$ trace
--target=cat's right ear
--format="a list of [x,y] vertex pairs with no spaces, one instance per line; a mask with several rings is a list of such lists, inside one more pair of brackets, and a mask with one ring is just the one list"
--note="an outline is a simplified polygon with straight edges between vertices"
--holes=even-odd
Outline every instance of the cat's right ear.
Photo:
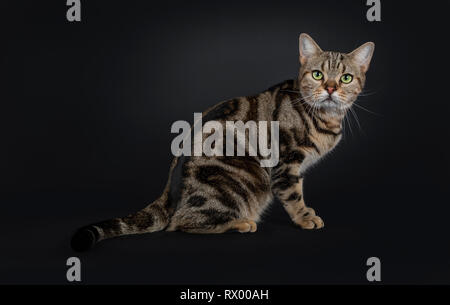
[[301,33],[299,37],[299,47],[300,63],[303,65],[307,62],[309,58],[319,55],[322,51],[318,45],[308,34],[304,33]]

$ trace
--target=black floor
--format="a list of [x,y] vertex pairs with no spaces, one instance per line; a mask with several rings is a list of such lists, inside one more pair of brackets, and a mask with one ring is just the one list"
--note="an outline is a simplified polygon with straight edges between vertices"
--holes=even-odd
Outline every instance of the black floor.
[[[426,208],[420,209],[421,202],[436,201],[446,197],[442,191],[437,190],[432,194],[395,186],[397,191],[388,198],[360,190],[328,191],[312,193],[307,198],[325,220],[325,229],[318,231],[305,231],[293,225],[279,203],[274,202],[254,234],[229,233],[221,235],[194,235],[164,232],[123,238],[102,242],[90,252],[82,254],[73,253],[69,246],[69,238],[74,229],[82,225],[109,217],[123,215],[142,206],[139,195],[128,193],[35,193],[16,195],[3,195],[1,205],[11,207],[3,218],[0,283],[47,283],[51,284],[66,283],[66,259],[71,256],[79,256],[82,263],[82,283],[102,284],[302,284],[366,283],[366,259],[375,255],[381,259],[382,283],[450,284],[450,253],[448,241],[448,230],[443,213],[434,213]],[[53,212],[43,213],[42,205],[53,208]],[[341,204],[342,198],[346,198],[346,204]]]

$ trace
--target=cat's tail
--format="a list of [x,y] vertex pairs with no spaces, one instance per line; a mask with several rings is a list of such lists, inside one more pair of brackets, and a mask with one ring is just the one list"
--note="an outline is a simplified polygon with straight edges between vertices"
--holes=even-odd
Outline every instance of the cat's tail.
[[72,249],[78,252],[86,251],[92,248],[98,241],[125,235],[138,234],[154,232],[163,230],[169,224],[170,218],[169,208],[165,196],[162,197],[136,213],[120,218],[115,218],[92,224],[78,229],[72,238],[71,243]]

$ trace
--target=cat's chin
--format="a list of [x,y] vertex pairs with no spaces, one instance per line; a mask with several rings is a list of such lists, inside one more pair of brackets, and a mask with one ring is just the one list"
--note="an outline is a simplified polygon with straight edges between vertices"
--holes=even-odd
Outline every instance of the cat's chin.
[[342,114],[345,110],[345,108],[341,103],[330,98],[329,98],[324,99],[324,100],[316,102],[311,105],[314,108],[319,109],[323,112],[325,112],[331,114]]
[[326,99],[320,102],[319,105],[324,108],[336,108],[336,109],[340,108],[340,103],[336,101],[331,98],[326,98]]

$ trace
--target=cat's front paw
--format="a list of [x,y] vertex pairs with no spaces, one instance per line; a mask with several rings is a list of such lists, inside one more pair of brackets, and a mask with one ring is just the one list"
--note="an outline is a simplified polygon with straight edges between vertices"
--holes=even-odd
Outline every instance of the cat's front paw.
[[294,222],[300,226],[304,229],[320,229],[324,227],[324,223],[321,217],[317,216],[315,212],[312,208],[305,208],[295,217]]

